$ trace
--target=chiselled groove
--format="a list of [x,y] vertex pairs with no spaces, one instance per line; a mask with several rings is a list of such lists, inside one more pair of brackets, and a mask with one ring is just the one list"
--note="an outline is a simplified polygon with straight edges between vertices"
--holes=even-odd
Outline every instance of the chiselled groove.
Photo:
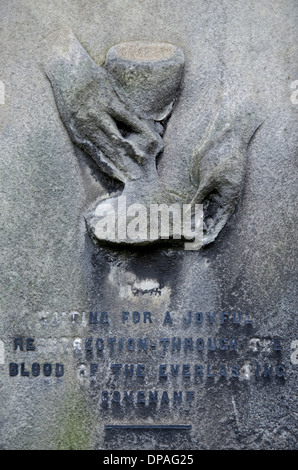
[[187,431],[192,429],[192,425],[168,425],[170,424],[164,425],[132,425],[126,424],[124,425],[105,425],[105,430],[180,430]]
[[249,148],[255,138],[257,133],[263,125],[265,121],[263,121],[254,131],[252,135],[249,140],[248,145],[247,143],[247,148]]

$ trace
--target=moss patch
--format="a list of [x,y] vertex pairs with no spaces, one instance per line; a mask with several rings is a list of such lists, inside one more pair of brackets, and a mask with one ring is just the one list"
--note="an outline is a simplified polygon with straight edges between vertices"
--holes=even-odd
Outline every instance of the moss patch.
[[90,410],[87,405],[84,398],[79,393],[68,395],[61,410],[61,417],[59,425],[57,444],[56,448],[59,450],[87,450],[92,449],[91,443],[92,437],[91,433],[92,427],[92,419]]

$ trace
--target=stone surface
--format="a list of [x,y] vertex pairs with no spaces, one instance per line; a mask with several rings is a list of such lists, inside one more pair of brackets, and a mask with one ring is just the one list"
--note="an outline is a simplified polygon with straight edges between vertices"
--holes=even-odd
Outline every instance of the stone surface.
[[[292,98],[291,84],[298,79],[297,48],[298,9],[296,0],[236,2],[200,1],[119,0],[47,2],[3,0],[0,6],[1,78],[0,122],[1,144],[1,300],[0,327],[1,447],[5,449],[297,449],[297,409],[296,230],[297,185],[296,170],[298,106]],[[196,252],[172,246],[121,249],[94,244],[86,228],[85,214],[99,199],[123,190],[123,185],[101,171],[95,161],[71,141],[60,114],[45,67],[54,55],[65,57],[73,35],[94,63],[103,67],[109,50],[119,44],[138,41],[176,44],[184,52],[185,64],[180,92],[163,136],[163,152],[158,163],[158,179],[183,201],[195,199],[206,204],[211,243]],[[121,430],[105,426],[130,425],[184,425],[190,428]],[[157,126],[151,131],[161,146]],[[138,141],[139,148],[148,151],[144,141]]]

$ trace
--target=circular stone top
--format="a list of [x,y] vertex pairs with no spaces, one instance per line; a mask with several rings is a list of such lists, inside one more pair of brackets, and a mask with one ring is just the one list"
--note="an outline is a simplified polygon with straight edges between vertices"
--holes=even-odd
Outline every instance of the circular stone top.
[[167,43],[149,43],[136,41],[134,42],[126,42],[118,44],[110,48],[106,56],[105,68],[120,99],[137,112],[142,118],[158,121],[163,120],[171,111],[182,75],[184,64],[184,53],[180,47]]
[[122,43],[114,46],[109,50],[108,55],[110,59],[118,57],[120,59],[131,61],[142,62],[148,62],[164,60],[171,58],[181,51],[178,47],[171,44],[165,43],[155,43],[133,42],[128,42],[126,43]]

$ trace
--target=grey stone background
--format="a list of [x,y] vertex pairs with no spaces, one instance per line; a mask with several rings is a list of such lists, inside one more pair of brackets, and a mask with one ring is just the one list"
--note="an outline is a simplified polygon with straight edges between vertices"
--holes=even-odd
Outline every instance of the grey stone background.
[[[4,359],[0,365],[0,436],[2,449],[297,449],[297,362],[291,353],[291,344],[297,339],[296,304],[296,174],[298,106],[291,102],[291,83],[298,78],[298,6],[295,0],[210,1],[196,0],[114,0],[86,1],[2,0],[0,6],[0,79],[5,85],[5,103],[0,105],[1,159],[1,312],[0,339],[5,345]],[[195,146],[199,145],[214,114],[219,97],[224,92],[226,113],[235,114],[250,106],[258,108],[262,124],[248,147],[246,175],[241,199],[233,215],[215,243],[198,252],[156,248],[144,251],[118,251],[94,245],[86,232],[84,213],[97,196],[106,192],[105,181],[83,154],[73,146],[58,114],[50,84],[42,67],[54,49],[62,43],[71,30],[96,62],[102,64],[108,49],[116,43],[134,40],[170,42],[184,49],[186,61],[182,91],[169,122],[164,140],[165,150],[159,167],[160,177],[169,178],[177,191],[190,185],[188,169]],[[90,362],[99,362],[99,372],[94,378],[88,375],[90,361],[83,350],[73,350],[73,339],[113,337],[127,338],[196,337],[238,337],[238,352],[165,353],[159,348],[146,352],[104,353]],[[101,390],[156,390],[194,390],[196,397],[193,403],[157,405],[104,405],[101,400]],[[215,368],[224,363],[238,363],[242,369],[240,378],[174,378],[159,382],[153,369],[160,364],[208,364]],[[223,325],[218,320],[212,325],[183,325],[181,318],[189,312],[248,311],[253,325],[233,325],[230,320]],[[9,377],[9,362],[65,363],[64,377]],[[166,433],[161,431],[105,432],[104,424],[192,424],[192,430]],[[144,363],[153,374],[145,378],[118,379],[111,374],[110,365],[116,362],[131,364]],[[286,378],[257,378],[249,369],[256,363],[286,365]],[[120,323],[123,311],[152,311],[153,324]],[[36,351],[13,351],[13,340],[15,336],[35,338]],[[88,325],[89,311],[109,311],[110,325]],[[282,352],[264,347],[281,337]],[[172,313],[173,325],[162,324],[166,310]],[[258,339],[260,346],[255,352],[250,344],[253,338]]]

